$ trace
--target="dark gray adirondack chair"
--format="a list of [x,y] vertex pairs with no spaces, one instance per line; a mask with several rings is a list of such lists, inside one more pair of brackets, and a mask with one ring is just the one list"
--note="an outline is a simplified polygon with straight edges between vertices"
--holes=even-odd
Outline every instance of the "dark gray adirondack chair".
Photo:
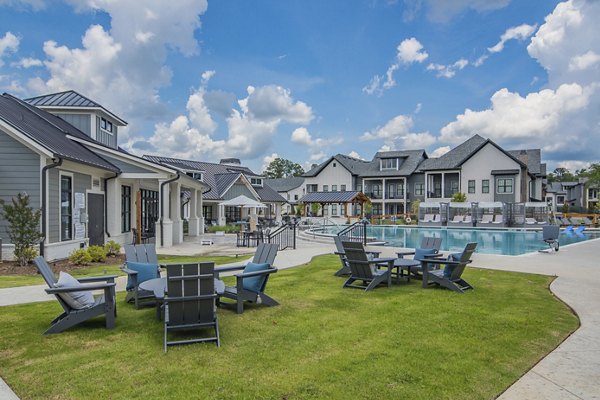
[[[430,258],[435,258],[439,256],[439,250],[443,239],[434,237],[424,236],[422,239],[419,249],[430,249],[434,250],[432,254],[426,256]],[[402,267],[403,271],[408,269],[413,278],[422,279],[422,267],[421,266],[417,267]],[[411,251],[397,252],[398,258],[404,258],[404,256],[410,255],[417,256],[416,251],[417,249]],[[439,269],[439,265],[433,264],[428,264],[429,269]],[[422,261],[422,259],[418,258],[413,258],[419,261]]]
[[[342,237],[336,235],[334,238],[334,242],[336,246],[336,251],[334,254],[338,255],[342,266],[334,275],[337,276],[341,276],[350,275],[351,271],[346,257],[342,243]],[[380,252],[376,251],[371,251],[365,250],[369,258],[375,258],[379,256]]]
[[[143,305],[153,305],[157,303],[153,292],[139,289],[139,284],[143,282],[138,282],[138,272],[127,268],[127,263],[122,267],[122,271],[126,273],[133,284],[133,288],[127,290],[125,302],[128,303],[133,301],[136,309]],[[136,245],[125,245],[124,248],[125,249],[126,261],[152,264],[157,265],[156,278],[160,278],[160,268],[154,244],[138,244]]]
[[[386,283],[389,287],[391,283],[391,271],[393,267],[394,258],[377,258],[369,259],[361,242],[348,242],[344,241],[342,243],[347,260],[351,271],[350,276],[343,285],[343,288],[349,287],[354,288],[360,288],[366,291],[370,290],[382,283]],[[387,270],[378,270],[377,266],[387,266]],[[362,281],[364,285],[355,284],[356,281]]]
[[[219,348],[220,340],[218,322],[216,311],[216,302],[217,296],[214,285],[214,262],[208,262],[204,263],[184,264],[172,264],[167,266],[167,294],[164,299],[164,310],[165,314],[164,325],[164,351],[166,352],[169,345],[189,344],[203,342],[215,341]],[[212,336],[181,340],[168,340],[168,333],[177,330],[203,330],[213,328],[216,334]]]
[[[239,314],[243,313],[244,307],[244,302],[260,303],[269,306],[275,306],[279,304],[276,300],[264,293],[270,274],[277,272],[277,269],[273,265],[278,249],[278,244],[259,243],[252,262],[258,264],[269,264],[270,268],[260,271],[235,274],[236,280],[236,287],[226,286],[219,304],[226,307],[232,304],[221,301],[224,297],[235,301],[236,312]],[[258,277],[263,275],[264,279],[258,291],[249,290],[244,284],[244,278]],[[247,267],[243,265],[236,266],[220,267],[215,269],[216,278],[219,278],[220,273],[243,270]]]
[[543,236],[543,240],[550,248],[544,251],[559,251],[559,247],[560,247],[558,238],[560,233],[560,227],[557,225],[547,225],[542,227]]
[[[474,242],[467,244],[462,253],[453,254],[449,255],[447,260],[433,259],[426,259],[421,261],[423,277],[422,287],[427,288],[429,284],[435,284],[457,292],[462,293],[468,289],[473,289],[472,285],[461,278],[467,264],[471,263],[471,258],[478,244]],[[446,268],[442,269],[430,270],[423,264],[444,264]]]
[[[114,329],[117,312],[115,298],[115,284],[114,280],[117,276],[113,275],[80,278],[76,279],[81,283],[92,283],[78,288],[55,287],[57,281],[52,271],[43,257],[39,256],[34,259],[35,265],[50,288],[44,290],[49,294],[54,294],[63,309],[64,312],[53,320],[49,329],[44,332],[44,334],[60,333],[78,324],[105,313],[106,317],[106,329]],[[95,299],[95,303],[91,306],[83,309],[73,309],[61,296],[67,293],[86,291],[91,291],[93,290],[104,290],[104,295]]]

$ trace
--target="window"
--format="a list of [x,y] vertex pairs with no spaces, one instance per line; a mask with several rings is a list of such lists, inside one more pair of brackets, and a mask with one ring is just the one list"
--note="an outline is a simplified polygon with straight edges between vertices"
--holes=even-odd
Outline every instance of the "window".
[[373,203],[372,206],[372,215],[378,216],[376,215],[382,215],[382,204],[380,203]]
[[346,185],[341,185],[341,190],[342,192],[346,191]]
[[203,216],[206,222],[211,221],[213,218],[213,214],[212,212],[213,208],[214,207],[210,206],[203,205],[202,210]]
[[373,184],[372,187],[372,197],[376,198],[380,198],[382,190],[380,185],[378,184]]
[[500,194],[512,194],[513,192],[513,178],[499,178],[497,181],[497,193]]
[[294,200],[298,200],[298,195],[296,195],[298,194],[294,195]]
[[316,184],[308,184],[306,188],[307,193],[313,192],[317,192],[318,190],[318,185]]
[[482,193],[489,193],[489,180],[487,179],[483,179],[482,182]]
[[389,158],[385,159],[381,159],[381,170],[393,169],[397,169],[398,161],[398,159],[396,158]]
[[101,129],[111,133],[113,132],[113,125],[111,122],[104,118],[101,118],[100,125]]
[[362,191],[362,184],[357,184],[356,186],[356,190],[360,192]]
[[563,196],[557,196],[557,204],[560,204],[561,205],[565,203],[565,197]]
[[459,190],[459,182],[457,181],[452,181],[450,182],[451,190],[451,194],[454,194],[458,192]]
[[416,183],[414,188],[415,196],[423,196],[424,194],[424,183]]
[[131,186],[121,186],[121,211],[122,233],[130,232],[131,228]]
[[334,162],[333,165],[334,168],[338,165]]
[[476,189],[475,182],[475,180],[469,180],[468,183],[468,193],[475,193]]
[[251,185],[254,186],[263,186],[263,182],[262,178],[250,178]]
[[335,192],[337,191],[337,185],[332,185],[332,191]]
[[60,209],[61,227],[61,241],[72,240],[72,227],[73,223],[72,216],[72,208],[73,204],[72,195],[72,177],[64,175],[61,175],[60,182],[60,191],[61,205]]
[[203,181],[203,174],[202,172],[198,172],[190,171],[191,172],[187,172],[186,174],[194,179],[199,181]]
[[333,216],[337,216],[337,204],[332,204],[331,207],[331,215]]
[[233,222],[240,221],[241,219],[241,207],[225,207],[225,212],[226,222]]
[[323,185],[323,191],[326,192],[328,191],[328,185]]

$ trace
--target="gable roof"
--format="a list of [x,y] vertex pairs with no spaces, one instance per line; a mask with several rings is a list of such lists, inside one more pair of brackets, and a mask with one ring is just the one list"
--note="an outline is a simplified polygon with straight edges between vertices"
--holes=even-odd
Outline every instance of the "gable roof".
[[298,202],[307,203],[343,203],[364,202],[369,200],[362,192],[358,191],[345,191],[343,192],[310,192],[308,193],[298,200]]
[[[144,159],[161,164],[174,167],[183,171],[203,171],[203,182],[209,186],[211,190],[203,194],[203,198],[207,200],[223,200],[224,193],[242,174],[248,177],[260,176],[248,168],[241,166],[180,159],[151,155],[143,155]],[[252,186],[253,190],[258,194],[260,201],[269,202],[285,202],[286,200],[268,185],[263,185],[263,187],[256,186]]]
[[25,99],[24,101],[39,108],[60,108],[83,109],[93,109],[102,111],[117,121],[122,125],[127,125],[127,122],[123,120],[101,105],[99,103],[95,102],[73,90],[70,90],[62,92],[54,93]]
[[265,179],[265,183],[266,183],[272,188],[278,192],[286,192],[297,188],[301,186],[304,182],[305,178],[301,176],[296,177],[292,176],[293,177],[281,178],[275,178]]
[[316,166],[301,176],[306,177],[312,177],[316,176],[331,162],[335,160],[341,164],[345,168],[353,175],[358,175],[364,171],[369,165],[370,161],[361,160],[346,155],[340,154],[331,157],[324,162]]
[[[406,150],[404,151],[392,151],[378,152],[370,163],[366,167],[360,175],[361,177],[382,176],[409,176],[414,173],[422,161],[428,159],[425,150]],[[402,161],[398,170],[380,170],[380,159],[396,158]]]
[[524,163],[523,158],[526,157],[526,161],[527,167],[529,172],[535,175],[542,176],[546,176],[545,164],[541,162],[541,149],[527,149],[525,150],[508,150],[507,152]]
[[10,94],[4,93],[0,98],[0,119],[12,126],[24,135],[52,153],[54,157],[72,161],[96,167],[115,172],[120,172],[119,168],[81,144],[68,138],[67,135],[89,138],[85,134],[63,120],[45,111],[32,106]]

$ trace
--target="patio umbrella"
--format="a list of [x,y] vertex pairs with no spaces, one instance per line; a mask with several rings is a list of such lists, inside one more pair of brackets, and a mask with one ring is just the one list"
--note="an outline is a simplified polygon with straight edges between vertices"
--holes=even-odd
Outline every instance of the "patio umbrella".
[[267,206],[262,203],[243,195],[241,195],[232,199],[221,202],[219,205],[232,207],[255,208],[267,208]]

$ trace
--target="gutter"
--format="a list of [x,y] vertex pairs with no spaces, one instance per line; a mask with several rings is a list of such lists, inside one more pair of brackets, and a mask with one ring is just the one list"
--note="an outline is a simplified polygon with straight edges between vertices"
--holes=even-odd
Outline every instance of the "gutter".
[[[160,185],[160,197],[161,195],[160,202],[160,233],[161,231],[160,239],[161,247],[165,246],[164,245],[164,235],[163,226],[164,204],[164,197],[163,190],[165,185],[171,183],[180,179],[181,175],[179,171],[177,171],[175,177],[166,181],[162,182]],[[138,229],[140,228],[139,226]]]
[[63,160],[59,157],[57,162],[53,157],[53,163],[49,165],[45,165],[42,169],[41,174],[41,184],[42,188],[41,195],[42,229],[42,234],[43,238],[40,242],[40,256],[44,257],[45,251],[45,242],[47,234],[47,219],[46,212],[47,206],[46,202],[47,192],[46,185],[47,187],[47,171],[56,167],[62,165]]
[[108,181],[117,178],[121,173],[122,172],[117,172],[114,176],[104,179],[104,230],[106,235],[110,238],[111,236],[110,232],[108,230],[108,198],[107,187]]

